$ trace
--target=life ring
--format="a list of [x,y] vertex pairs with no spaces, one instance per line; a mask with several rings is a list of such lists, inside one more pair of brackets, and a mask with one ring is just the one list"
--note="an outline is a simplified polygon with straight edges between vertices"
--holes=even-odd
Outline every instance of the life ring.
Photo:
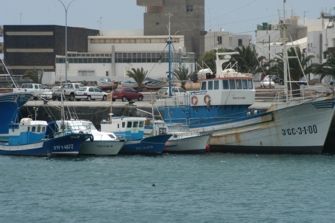
[[198,100],[197,96],[193,95],[195,96],[192,96],[191,101],[192,105],[197,105],[198,101]]
[[204,103],[208,106],[210,106],[211,100],[210,96],[209,95],[205,95],[204,98]]

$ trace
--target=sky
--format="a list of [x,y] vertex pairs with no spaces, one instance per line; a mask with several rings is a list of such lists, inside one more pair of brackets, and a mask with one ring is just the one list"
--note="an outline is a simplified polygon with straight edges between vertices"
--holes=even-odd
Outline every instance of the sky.
[[[214,31],[223,30],[239,34],[252,34],[256,31],[257,24],[261,24],[262,22],[277,23],[279,18],[283,13],[283,0],[205,0],[205,29]],[[138,30],[143,29],[143,15],[145,8],[136,5],[136,0],[74,0],[70,6],[68,12],[68,26],[73,26],[107,30],[125,30],[134,29]],[[65,25],[65,15],[64,8],[58,0],[0,0],[1,9],[0,18],[0,25],[15,25],[19,24],[26,25],[46,24],[53,25]],[[308,19],[314,19],[320,17],[320,12],[324,11],[335,14],[335,0],[286,0],[286,13],[288,16],[292,14]],[[71,0],[61,0],[67,5]]]

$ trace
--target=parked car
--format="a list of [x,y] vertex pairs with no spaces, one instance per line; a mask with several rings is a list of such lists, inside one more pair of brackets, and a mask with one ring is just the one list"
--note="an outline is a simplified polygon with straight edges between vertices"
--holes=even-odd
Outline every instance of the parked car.
[[105,91],[111,91],[116,88],[117,85],[116,82],[112,81],[111,79],[106,77],[107,78],[100,78],[97,82],[98,87],[102,90]]
[[35,100],[39,99],[46,100],[50,100],[52,97],[52,91],[49,89],[43,87],[42,84],[34,83],[23,83],[20,88],[14,88],[13,91],[18,92],[28,92],[33,94],[33,99]]
[[268,75],[264,77],[263,80],[260,81],[260,86],[263,88],[274,88],[275,86],[275,82],[271,79],[269,75]]
[[[158,98],[165,98],[169,96],[169,89],[168,87],[164,87],[162,88],[156,92],[157,99]],[[187,93],[186,92],[183,88],[179,87],[172,87],[171,91],[172,95],[176,95],[181,94]]]
[[80,89],[78,88],[82,87],[82,85],[81,83],[66,83],[61,86],[63,87],[55,88],[55,90],[53,91],[52,98],[54,100],[60,100],[62,92],[64,92],[64,98],[67,99],[71,100],[71,101],[75,100],[75,91]]
[[90,100],[103,100],[103,101],[107,100],[107,93],[102,91],[100,88],[93,86],[84,86],[86,87],[81,87],[77,90],[75,92],[75,99],[78,100],[83,100],[81,99]]
[[118,99],[122,99],[120,100],[125,101],[135,100],[142,101],[143,99],[143,94],[137,91],[133,88],[129,87],[122,87],[117,89],[112,92],[112,101],[114,101]]

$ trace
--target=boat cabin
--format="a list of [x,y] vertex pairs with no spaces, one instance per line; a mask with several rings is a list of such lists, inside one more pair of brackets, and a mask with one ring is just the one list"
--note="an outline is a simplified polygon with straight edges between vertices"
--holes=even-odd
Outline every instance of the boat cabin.
[[109,120],[103,120],[101,123],[101,131],[110,132],[112,132],[120,138],[126,140],[142,140],[144,137],[144,130],[146,118],[142,117],[126,117],[122,116],[118,117],[112,116],[112,114],[110,114],[110,116]]
[[21,145],[39,142],[45,138],[46,134],[47,125],[48,125],[46,121],[34,120],[30,118],[22,118],[18,124],[12,124],[9,132],[8,143],[11,145]]

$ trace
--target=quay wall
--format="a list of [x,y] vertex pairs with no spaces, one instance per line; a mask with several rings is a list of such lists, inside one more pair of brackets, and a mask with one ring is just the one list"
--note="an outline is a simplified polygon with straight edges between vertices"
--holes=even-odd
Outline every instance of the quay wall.
[[[126,102],[97,101],[65,101],[64,103],[65,117],[68,119],[83,119],[92,121],[97,128],[100,129],[100,121],[108,119],[110,113],[112,113],[116,116],[137,116],[150,117],[150,115],[140,111],[136,108],[138,108],[145,111],[151,114],[151,104],[147,102],[137,102],[133,104]],[[20,114],[19,118],[24,117],[30,117],[33,119],[44,120],[48,121],[59,120],[61,119],[61,101],[50,101],[46,103],[42,101],[29,101],[26,105],[21,108]]]

